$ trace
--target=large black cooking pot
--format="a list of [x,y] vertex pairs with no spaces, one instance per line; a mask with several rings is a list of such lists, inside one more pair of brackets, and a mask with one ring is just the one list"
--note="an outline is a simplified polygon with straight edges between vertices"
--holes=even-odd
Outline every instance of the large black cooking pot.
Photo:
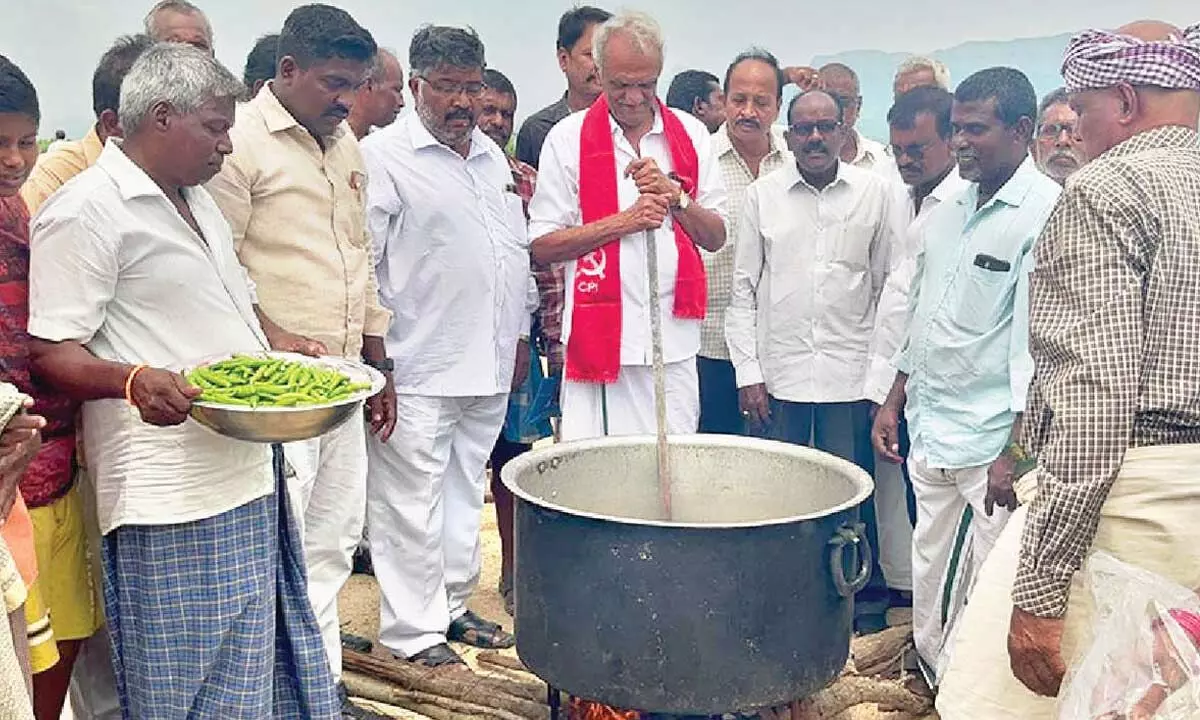
[[846,661],[852,629],[852,596],[868,579],[871,558],[856,508],[874,490],[870,476],[850,463],[811,449],[762,440],[727,436],[690,436],[671,439],[673,520],[661,520],[654,437],[610,438],[561,444],[527,453],[504,467],[502,482],[516,495],[515,524],[516,548],[515,583],[517,650],[525,665],[556,689],[614,706],[670,714],[712,714],[773,706],[813,694],[837,678]]

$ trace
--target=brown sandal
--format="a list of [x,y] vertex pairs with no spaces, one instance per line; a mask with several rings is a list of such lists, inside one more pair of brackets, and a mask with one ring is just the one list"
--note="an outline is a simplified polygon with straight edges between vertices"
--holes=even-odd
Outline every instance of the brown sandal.
[[515,636],[503,630],[502,626],[484,619],[470,611],[451,623],[447,631],[447,639],[484,649],[504,649],[513,647],[515,643]]

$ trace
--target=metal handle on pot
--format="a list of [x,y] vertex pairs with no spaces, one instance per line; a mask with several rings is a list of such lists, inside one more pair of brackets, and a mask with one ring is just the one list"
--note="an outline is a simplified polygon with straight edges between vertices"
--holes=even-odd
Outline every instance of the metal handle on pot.
[[[873,560],[872,551],[865,535],[865,524],[857,523],[852,526],[842,526],[828,543],[832,548],[830,559],[831,576],[838,593],[845,598],[850,598],[865,587],[870,577]],[[844,550],[847,545],[851,545],[860,564],[859,570],[852,581],[847,582],[843,561]]]

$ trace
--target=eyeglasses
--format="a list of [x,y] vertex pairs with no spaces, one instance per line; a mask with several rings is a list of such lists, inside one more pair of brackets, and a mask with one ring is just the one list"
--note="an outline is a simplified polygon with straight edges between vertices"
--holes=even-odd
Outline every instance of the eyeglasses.
[[933,145],[933,141],[923,143],[904,146],[892,145],[892,150],[894,157],[898,159],[905,156],[914,161],[921,161],[926,151]]
[[1077,129],[1076,125],[1068,123],[1060,123],[1058,124],[1044,124],[1039,129],[1039,137],[1043,139],[1049,140],[1058,139],[1064,131],[1071,138],[1077,137]]
[[795,135],[804,138],[811,136],[814,130],[818,131],[821,135],[828,135],[834,133],[837,129],[841,127],[842,123],[833,121],[826,121],[814,123],[798,123],[790,125],[788,130]]
[[453,96],[463,94],[472,98],[479,97],[485,88],[482,82],[459,83],[454,81],[442,80],[433,81],[422,76],[418,76],[422,81],[426,83],[436,92],[440,94]]

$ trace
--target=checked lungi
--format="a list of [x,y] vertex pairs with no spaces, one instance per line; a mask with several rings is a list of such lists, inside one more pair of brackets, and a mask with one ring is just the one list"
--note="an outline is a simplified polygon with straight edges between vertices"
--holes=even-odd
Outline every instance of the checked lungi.
[[138,720],[175,720],[207,718],[261,720],[276,718],[304,720],[340,717],[340,706],[318,627],[307,598],[301,545],[289,507],[283,477],[282,451],[274,447],[276,492],[219,515],[197,522],[158,526],[125,525],[104,537],[105,605],[123,717]]

